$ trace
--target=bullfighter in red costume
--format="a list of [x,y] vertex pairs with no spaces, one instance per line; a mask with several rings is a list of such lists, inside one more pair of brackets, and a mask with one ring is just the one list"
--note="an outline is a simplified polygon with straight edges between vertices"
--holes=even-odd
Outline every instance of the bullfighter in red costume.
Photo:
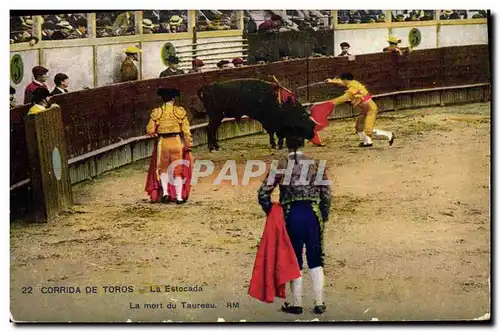
[[[190,152],[192,141],[186,109],[175,104],[175,97],[180,96],[180,91],[176,89],[169,89],[159,88],[158,95],[162,97],[163,103],[161,107],[153,109],[147,128],[148,135],[157,137],[155,143],[148,173],[146,185],[145,189],[150,197],[152,202],[157,202],[160,197],[161,202],[167,203],[175,200],[179,204],[185,203],[189,195],[193,161]],[[175,161],[176,165],[172,166]]]
[[[289,151],[288,157],[281,160],[278,165],[278,170],[271,170],[259,189],[258,194],[259,203],[268,216],[272,209],[271,196],[274,189],[279,185],[280,191],[280,203],[283,208],[283,213],[287,232],[301,271],[303,263],[302,255],[305,244],[307,261],[312,281],[312,287],[314,295],[314,313],[321,314],[327,309],[323,301],[323,287],[324,283],[323,262],[324,255],[323,246],[323,234],[324,224],[328,218],[331,201],[331,189],[326,176],[326,166],[323,170],[323,176],[321,176],[319,163],[297,150],[304,145],[303,137],[289,136],[286,139],[286,144]],[[288,313],[299,314],[303,313],[302,302],[302,276],[291,280],[291,290],[293,297],[293,304],[285,303],[281,310]],[[281,241],[282,245],[274,250],[268,250],[269,253],[286,251],[286,241]],[[290,176],[285,176],[283,170],[287,168],[289,162],[294,164]],[[303,167],[308,167],[307,177],[303,180],[301,176]],[[276,267],[277,273],[281,274],[275,278],[288,275],[290,271],[280,271]],[[263,239],[267,237],[265,233]]]

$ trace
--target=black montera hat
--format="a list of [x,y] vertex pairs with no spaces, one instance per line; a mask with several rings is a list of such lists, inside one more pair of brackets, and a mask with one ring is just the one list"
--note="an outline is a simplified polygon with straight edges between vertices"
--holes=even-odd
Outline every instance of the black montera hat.
[[169,100],[173,99],[173,98],[181,96],[180,95],[180,90],[173,88],[160,88],[157,90],[157,94],[163,98]]

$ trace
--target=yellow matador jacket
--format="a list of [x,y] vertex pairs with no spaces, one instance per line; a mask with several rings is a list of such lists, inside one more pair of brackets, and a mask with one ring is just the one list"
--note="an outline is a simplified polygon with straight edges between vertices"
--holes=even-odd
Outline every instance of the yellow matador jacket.
[[[372,99],[372,95],[368,91],[365,86],[356,80],[352,80],[347,83],[347,89],[343,95],[330,101],[336,105],[348,102],[352,102],[351,103],[353,107],[360,107],[362,111],[374,110],[378,108]],[[338,79],[329,80],[331,83],[342,82]]]
[[161,134],[179,133],[183,136],[186,146],[191,147],[192,145],[192,137],[189,126],[189,123],[186,110],[182,107],[174,105],[170,103],[165,103],[160,107],[153,109],[147,128],[147,133],[152,136],[154,133]]

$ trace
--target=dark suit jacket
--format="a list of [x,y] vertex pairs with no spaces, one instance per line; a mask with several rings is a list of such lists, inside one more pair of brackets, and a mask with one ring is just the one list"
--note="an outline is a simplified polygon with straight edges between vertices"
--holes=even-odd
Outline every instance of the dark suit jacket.
[[160,73],[160,77],[166,77],[175,75],[179,75],[184,74],[184,71],[179,69],[177,70],[175,70],[173,69],[169,67]]
[[[63,94],[62,90],[61,92],[57,87],[51,92],[52,97],[54,95]],[[68,93],[68,90],[66,89],[64,89],[64,93]]]

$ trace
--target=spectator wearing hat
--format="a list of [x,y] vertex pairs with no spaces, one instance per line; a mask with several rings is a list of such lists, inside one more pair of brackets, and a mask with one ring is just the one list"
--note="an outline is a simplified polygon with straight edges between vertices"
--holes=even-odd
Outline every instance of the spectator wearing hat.
[[340,45],[341,49],[341,53],[337,56],[341,57],[344,56],[348,56],[353,55],[349,52],[350,46],[347,42],[342,42]]
[[97,37],[105,37],[112,36],[112,23],[110,19],[108,18],[102,18],[104,19],[97,20],[96,23],[97,28],[96,31]]
[[33,27],[33,19],[29,18],[30,19],[25,19],[22,24],[26,29],[28,31],[32,31]]
[[174,15],[170,17],[168,25],[168,32],[171,33],[175,33],[179,32],[181,26],[183,22],[183,20],[180,16],[176,15]]
[[[186,152],[190,150],[192,146],[192,136],[190,131],[190,127],[186,110],[182,107],[176,105],[176,97],[180,97],[180,91],[176,89],[159,88],[157,94],[162,97],[163,102],[161,106],[153,109],[146,129],[148,135],[159,138],[155,143],[154,160],[149,169],[146,190],[150,196],[153,203],[157,201],[158,192],[162,193],[161,203],[166,203],[174,201],[178,204],[186,203],[188,193],[183,192],[183,180],[189,181],[186,177],[183,167],[180,163],[172,169],[171,164],[185,159]],[[173,184],[175,189],[173,193],[168,187]]]
[[121,82],[133,81],[138,80],[138,71],[137,67],[135,63],[139,60],[138,55],[142,50],[136,46],[132,46],[125,49],[126,57],[123,62],[121,66]]
[[[487,12],[484,10],[479,10],[477,13],[472,16],[472,19],[474,19],[487,18]],[[467,18],[467,12],[465,12],[464,18]]]
[[450,18],[453,13],[453,11],[451,10],[446,10],[442,11],[440,16],[440,20],[446,20],[450,19]]
[[15,106],[15,96],[16,90],[11,85],[10,88],[10,109],[14,108]]
[[225,60],[222,60],[217,63],[217,66],[220,71],[221,70],[229,69],[229,61]]
[[34,77],[32,82],[26,87],[24,97],[24,104],[32,103],[31,102],[31,96],[33,92],[34,91],[39,87],[43,87],[47,89],[46,83],[48,70],[47,68],[40,66],[35,66],[32,70],[33,77]]
[[243,67],[244,62],[242,58],[237,57],[232,60],[233,67],[234,66],[236,68]]
[[62,73],[57,73],[54,78],[54,82],[56,86],[52,92],[51,93],[52,96],[55,95],[67,93],[69,92],[67,88],[68,88],[69,84],[68,80],[69,78],[66,74]]
[[349,16],[339,16],[338,19],[338,24],[347,24],[351,21],[350,20]]
[[51,96],[49,90],[45,87],[38,87],[34,91],[33,90],[31,103],[32,105],[28,113],[28,115],[38,114],[47,110],[51,104],[50,105]]
[[71,34],[71,38],[87,38],[87,32],[88,22],[85,18],[81,18],[76,21],[76,30]]
[[401,50],[398,46],[399,43],[401,43],[401,39],[397,37],[393,36],[389,36],[388,40],[387,41],[389,44],[389,46],[383,49],[383,52],[395,53],[399,55],[403,55],[402,51]]
[[384,23],[386,22],[386,18],[385,14],[381,13],[376,17],[376,22],[379,23]]
[[192,69],[189,70],[188,73],[200,73],[202,70],[202,68],[204,65],[203,61],[200,59],[195,59],[193,60],[192,61]]
[[67,21],[62,21],[57,24],[57,25],[60,30],[60,31],[64,36],[65,38],[63,39],[66,39],[71,36],[74,32],[73,30],[74,30],[70,23]]
[[127,12],[129,11],[122,13],[117,16],[112,26],[113,35],[124,35],[128,32],[129,28],[129,27],[133,27],[133,17],[134,13],[132,12]]
[[57,27],[55,23],[51,21],[47,21],[43,23],[42,28],[42,40],[50,40],[54,39],[52,37]]
[[258,28],[258,32],[278,32],[283,25],[283,20],[281,16],[273,14],[270,18],[270,19],[266,20],[260,24]]
[[206,19],[207,23],[207,27],[206,25],[207,30],[228,30],[232,27],[230,27],[231,21],[228,17],[224,17],[223,13],[216,11],[218,12],[213,12],[215,15],[213,19],[211,20]]
[[[249,16],[245,16],[244,19],[244,33],[246,34],[250,34],[258,32],[257,25],[253,19]],[[244,11],[247,12],[249,11]]]
[[168,59],[168,66],[165,70],[160,73],[160,77],[165,77],[184,74],[184,71],[178,68],[180,62],[178,57],[176,56],[170,56]]
[[153,25],[152,20],[148,19],[143,19],[143,26],[142,24],[143,30],[143,34],[153,34]]

